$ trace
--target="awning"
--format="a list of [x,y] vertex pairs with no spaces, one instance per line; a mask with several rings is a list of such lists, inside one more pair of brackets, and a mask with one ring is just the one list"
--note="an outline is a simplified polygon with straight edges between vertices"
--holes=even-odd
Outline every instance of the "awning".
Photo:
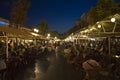
[[[101,21],[95,22],[97,23],[93,25],[89,25],[88,27],[82,29],[77,33],[80,33],[76,35],[85,35],[89,37],[106,37],[110,36],[108,37],[116,36],[120,36],[120,14],[116,14],[111,16],[110,16]],[[113,17],[115,20],[113,23],[111,20]]]
[[29,38],[27,39],[34,37],[28,33],[21,30],[16,29],[11,27],[1,26],[0,27],[0,31],[7,33],[6,34],[6,36],[11,37],[18,38],[22,38],[26,39]]

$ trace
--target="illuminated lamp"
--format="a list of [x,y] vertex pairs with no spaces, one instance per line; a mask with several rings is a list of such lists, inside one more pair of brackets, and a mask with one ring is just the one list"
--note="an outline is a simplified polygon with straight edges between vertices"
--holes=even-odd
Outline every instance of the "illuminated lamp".
[[111,22],[115,22],[116,19],[115,18],[111,18]]
[[101,28],[101,26],[102,25],[98,24],[98,28]]

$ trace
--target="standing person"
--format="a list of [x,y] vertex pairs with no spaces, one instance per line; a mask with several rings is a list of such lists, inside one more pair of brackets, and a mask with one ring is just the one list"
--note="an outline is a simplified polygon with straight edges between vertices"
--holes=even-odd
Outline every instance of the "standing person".
[[2,61],[2,56],[0,54],[0,72],[1,80],[4,80],[5,79],[5,75],[6,69],[7,68],[6,63]]
[[63,55],[62,56],[63,51],[62,53],[63,50],[60,44],[58,42],[56,49],[56,56],[57,58],[61,58]]
[[0,41],[0,73],[1,79],[0,80],[4,80],[7,67],[6,63],[4,62],[6,61],[4,51],[4,43]]
[[56,49],[57,45],[55,41],[54,45],[54,49]]
[[57,58],[57,44],[58,43],[54,42],[54,47],[55,55]]

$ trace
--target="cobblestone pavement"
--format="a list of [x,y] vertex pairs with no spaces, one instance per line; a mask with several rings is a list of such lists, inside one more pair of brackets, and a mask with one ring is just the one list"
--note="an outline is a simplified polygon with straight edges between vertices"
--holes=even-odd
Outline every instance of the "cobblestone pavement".
[[43,59],[39,58],[35,60],[35,62],[31,64],[27,67],[23,69],[23,70],[18,73],[18,75],[17,75],[15,80],[81,80],[81,78],[79,74],[79,71],[74,70],[72,66],[66,62],[65,58],[64,58],[61,56],[56,56],[58,57],[54,56],[50,56],[47,58]]

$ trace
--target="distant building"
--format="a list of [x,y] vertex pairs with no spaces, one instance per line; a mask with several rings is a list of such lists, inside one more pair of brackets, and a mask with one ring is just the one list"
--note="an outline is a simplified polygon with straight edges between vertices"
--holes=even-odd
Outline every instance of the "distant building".
[[9,26],[9,20],[2,18],[0,18],[0,26]]

